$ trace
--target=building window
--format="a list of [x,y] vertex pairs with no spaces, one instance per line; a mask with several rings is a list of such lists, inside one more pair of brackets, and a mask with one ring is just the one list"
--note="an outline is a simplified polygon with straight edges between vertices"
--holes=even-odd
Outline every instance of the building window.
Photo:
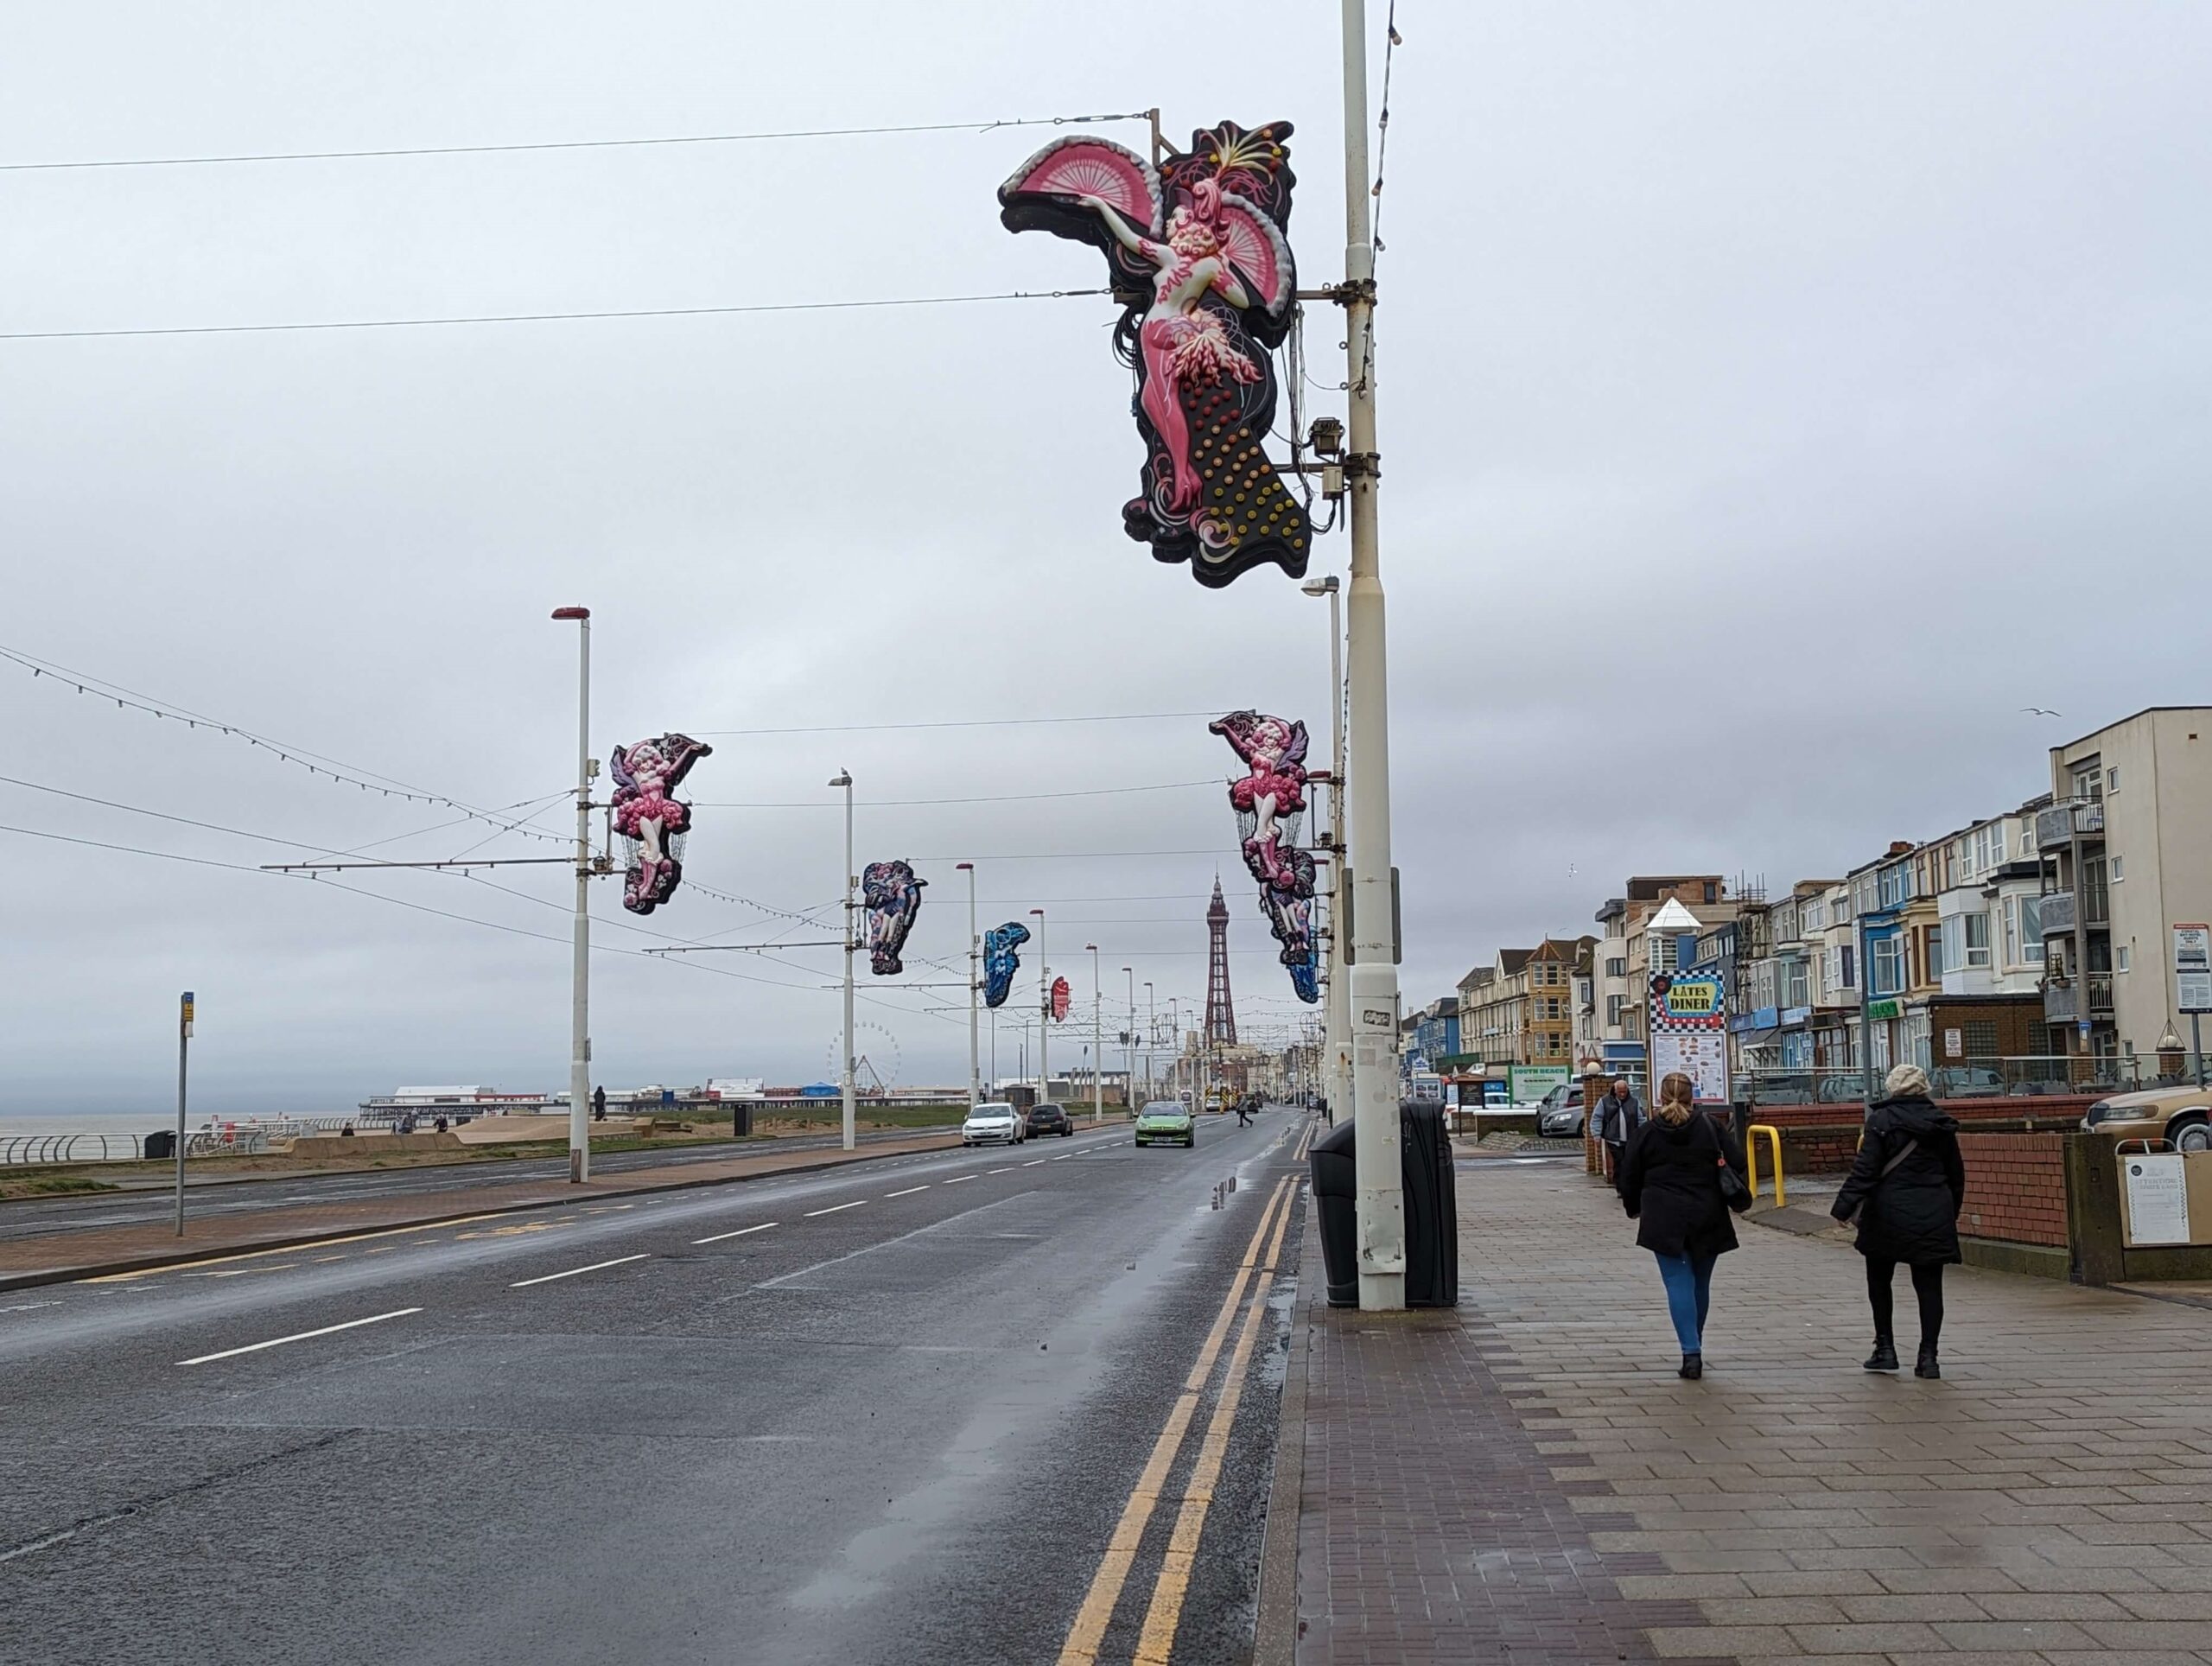
[[1606,1023],[1609,1027],[1618,1028],[1623,1022],[1623,1010],[1627,1002],[1627,996],[1617,994],[1607,996],[1606,1005]]
[[2107,773],[2107,792],[2108,796],[2119,792],[2120,786],[2120,768],[2115,766],[2109,768]]
[[1988,914],[1985,912],[1961,914],[1963,957],[1961,964],[1967,969],[1987,969],[1991,963],[1990,930]]
[[2116,884],[2124,881],[2124,858],[2118,855],[2113,855],[2108,861],[2108,877],[2111,883]]
[[1605,963],[1605,974],[1608,977],[1623,978],[1627,976],[1627,961],[1624,956],[1607,957]]
[[2120,945],[2117,951],[2116,970],[2121,973],[2128,973],[2132,969],[2132,948],[2127,945]]
[[1808,967],[1805,961],[1797,960],[1788,963],[1785,972],[1785,989],[1781,1004],[1789,1008],[1802,1008],[1810,1005]]
[[1894,995],[1901,992],[1904,985],[1904,944],[1900,936],[1891,934],[1875,939],[1870,944],[1871,992],[1877,996]]
[[1942,926],[1929,926],[1926,932],[1926,955],[1929,981],[1932,982],[1941,977],[1944,972],[1943,937]]
[[2021,920],[2023,964],[2040,965],[2044,959],[2044,948],[2040,916],[2041,900],[2039,895],[2024,894],[2018,900]]
[[[1713,881],[1706,881],[1703,886],[1703,901],[1707,904],[1713,904],[1718,902],[1719,884]],[[2117,770],[2113,772],[2115,784],[2117,778]]]

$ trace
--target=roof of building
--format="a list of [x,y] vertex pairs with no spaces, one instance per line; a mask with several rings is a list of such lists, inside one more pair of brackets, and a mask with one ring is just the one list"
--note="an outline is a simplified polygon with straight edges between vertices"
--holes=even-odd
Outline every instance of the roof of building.
[[1702,931],[1705,925],[1679,899],[1670,897],[1646,923],[1646,931]]
[[2049,748],[2054,757],[2114,729],[2152,714],[2171,712],[2202,713],[2208,722],[2212,722],[2212,706],[2151,706],[2106,724],[2074,740]]

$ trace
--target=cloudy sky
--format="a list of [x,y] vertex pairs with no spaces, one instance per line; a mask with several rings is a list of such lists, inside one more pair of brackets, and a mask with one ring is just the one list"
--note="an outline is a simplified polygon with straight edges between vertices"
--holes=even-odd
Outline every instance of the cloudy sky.
[[[1379,356],[1395,785],[1410,1005],[1507,944],[1580,929],[1628,872],[1709,868],[1786,884],[2017,802],[2043,785],[2044,747],[2145,705],[2206,699],[2189,626],[2212,602],[2212,315],[2205,308],[2212,12],[2192,0],[1850,5],[1403,3],[1391,92]],[[1224,747],[1191,715],[1251,703],[1326,725],[1325,613],[1271,569],[1211,593],[1121,536],[1140,456],[1096,298],[845,312],[267,334],[0,340],[0,645],[470,805],[559,804],[574,766],[574,635],[552,607],[594,610],[594,751],[670,728],[711,739],[688,870],[705,886],[803,914],[838,894],[836,770],[859,782],[861,859],[907,855],[932,883],[912,950],[959,969],[967,921],[957,859],[977,861],[986,924],[1047,906],[1049,957],[1087,997],[1096,941],[1110,1001],[1203,995],[1205,895],[1218,867],[1233,897],[1240,1018],[1278,1037],[1296,1011],[1234,855]],[[450,856],[497,830],[317,776],[230,736],[154,718],[0,661],[0,1067],[29,1110],[159,1108],[168,1093],[175,992],[200,992],[199,1103],[334,1109],[405,1081],[561,1085],[569,1027],[561,869],[343,875],[359,893],[246,870],[322,849]],[[1243,29],[1098,22],[1057,0],[760,5],[385,3],[374,7],[114,4],[19,10],[0,67],[0,162],[22,163],[742,133],[1163,110],[1171,134],[1223,118],[1296,122],[1294,244],[1308,284],[1339,272],[1343,197],[1335,5],[1285,0]],[[1050,128],[585,150],[0,173],[0,334],[959,296],[1096,283],[1092,251],[999,227],[992,191]],[[607,1082],[818,1078],[834,1067],[834,950],[596,960],[594,1032]],[[964,1074],[963,995],[871,983],[862,1048],[908,1083]],[[820,926],[690,893],[635,931],[601,886],[602,944],[824,937]],[[1317,311],[1306,336],[1316,381],[1340,380],[1338,320]],[[47,834],[200,858],[199,864],[54,842]],[[506,834],[476,854],[553,854]]]

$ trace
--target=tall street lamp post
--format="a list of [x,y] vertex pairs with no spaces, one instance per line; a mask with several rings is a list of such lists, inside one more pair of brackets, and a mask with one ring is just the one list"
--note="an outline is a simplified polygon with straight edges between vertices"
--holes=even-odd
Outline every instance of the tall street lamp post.
[[1351,551],[1347,640],[1350,753],[1361,762],[1349,796],[1351,845],[1359,856],[1351,889],[1354,939],[1348,949],[1354,1083],[1356,1249],[1361,1309],[1400,1309],[1405,1306],[1405,1226],[1398,1106],[1399,992],[1390,813],[1385,597],[1379,573],[1377,498],[1379,478],[1373,314],[1376,296],[1372,237],[1365,0],[1342,0],[1346,250],[1340,298],[1346,313],[1348,448],[1344,464],[1350,501]]
[[1135,1064],[1137,1036],[1135,1015],[1135,982],[1133,968],[1124,966],[1123,970],[1128,982],[1128,1026],[1125,1052],[1125,1106],[1133,1115],[1135,1109],[1136,1076]]
[[1337,576],[1331,575],[1302,586],[1305,594],[1328,598],[1331,659],[1330,692],[1332,747],[1328,798],[1330,836],[1335,859],[1327,919],[1329,936],[1325,995],[1325,1037],[1321,1090],[1329,1103],[1331,1119],[1351,1102],[1350,983],[1346,970],[1347,935],[1344,927],[1346,890],[1350,861],[1344,813],[1345,771],[1340,587]]
[[1085,945],[1094,958],[1094,1033],[1091,1052],[1091,1072],[1093,1079],[1093,1123],[1103,1122],[1103,1034],[1101,1019],[1103,1009],[1103,995],[1098,945],[1094,943]]
[[856,906],[855,896],[853,798],[853,782],[849,771],[842,770],[827,784],[844,792],[844,906],[842,1006],[843,1016],[841,1082],[842,1148],[849,1151],[856,1148],[855,1027],[855,968]]
[[1045,959],[1045,910],[1039,906],[1028,912],[1038,921],[1034,935],[1037,946],[1040,995],[1039,1023],[1039,1067],[1036,1103],[1040,1105],[1049,1102],[1048,1033],[1051,1019],[1051,993],[1049,969]]
[[970,1056],[969,1107],[971,1114],[980,1102],[980,1039],[979,1033],[980,938],[977,933],[977,925],[975,864],[964,862],[957,864],[957,869],[968,874],[970,933],[969,995],[969,1034]]
[[552,612],[553,620],[576,622],[579,627],[578,779],[576,793],[575,885],[572,951],[572,1025],[569,1092],[569,1181],[579,1185],[589,1178],[590,1045],[588,1029],[589,885],[592,875],[590,842],[590,783],[595,769],[589,754],[589,676],[590,657],[589,609],[566,606]]
[[1146,1099],[1150,1099],[1154,1090],[1154,1053],[1156,1044],[1156,998],[1154,983],[1147,980],[1144,985],[1147,996],[1147,1022],[1144,1041]]

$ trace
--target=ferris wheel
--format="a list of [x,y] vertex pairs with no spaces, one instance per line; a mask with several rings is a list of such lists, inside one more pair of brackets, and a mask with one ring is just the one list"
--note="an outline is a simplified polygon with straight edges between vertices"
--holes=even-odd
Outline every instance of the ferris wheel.
[[[881,1023],[861,1019],[854,1026],[855,1078],[855,1092],[870,1097],[887,1097],[892,1095],[901,1079],[903,1055],[895,1034]],[[827,1078],[835,1082],[842,1078],[843,1039],[842,1031],[832,1034],[826,1049],[825,1065]]]

